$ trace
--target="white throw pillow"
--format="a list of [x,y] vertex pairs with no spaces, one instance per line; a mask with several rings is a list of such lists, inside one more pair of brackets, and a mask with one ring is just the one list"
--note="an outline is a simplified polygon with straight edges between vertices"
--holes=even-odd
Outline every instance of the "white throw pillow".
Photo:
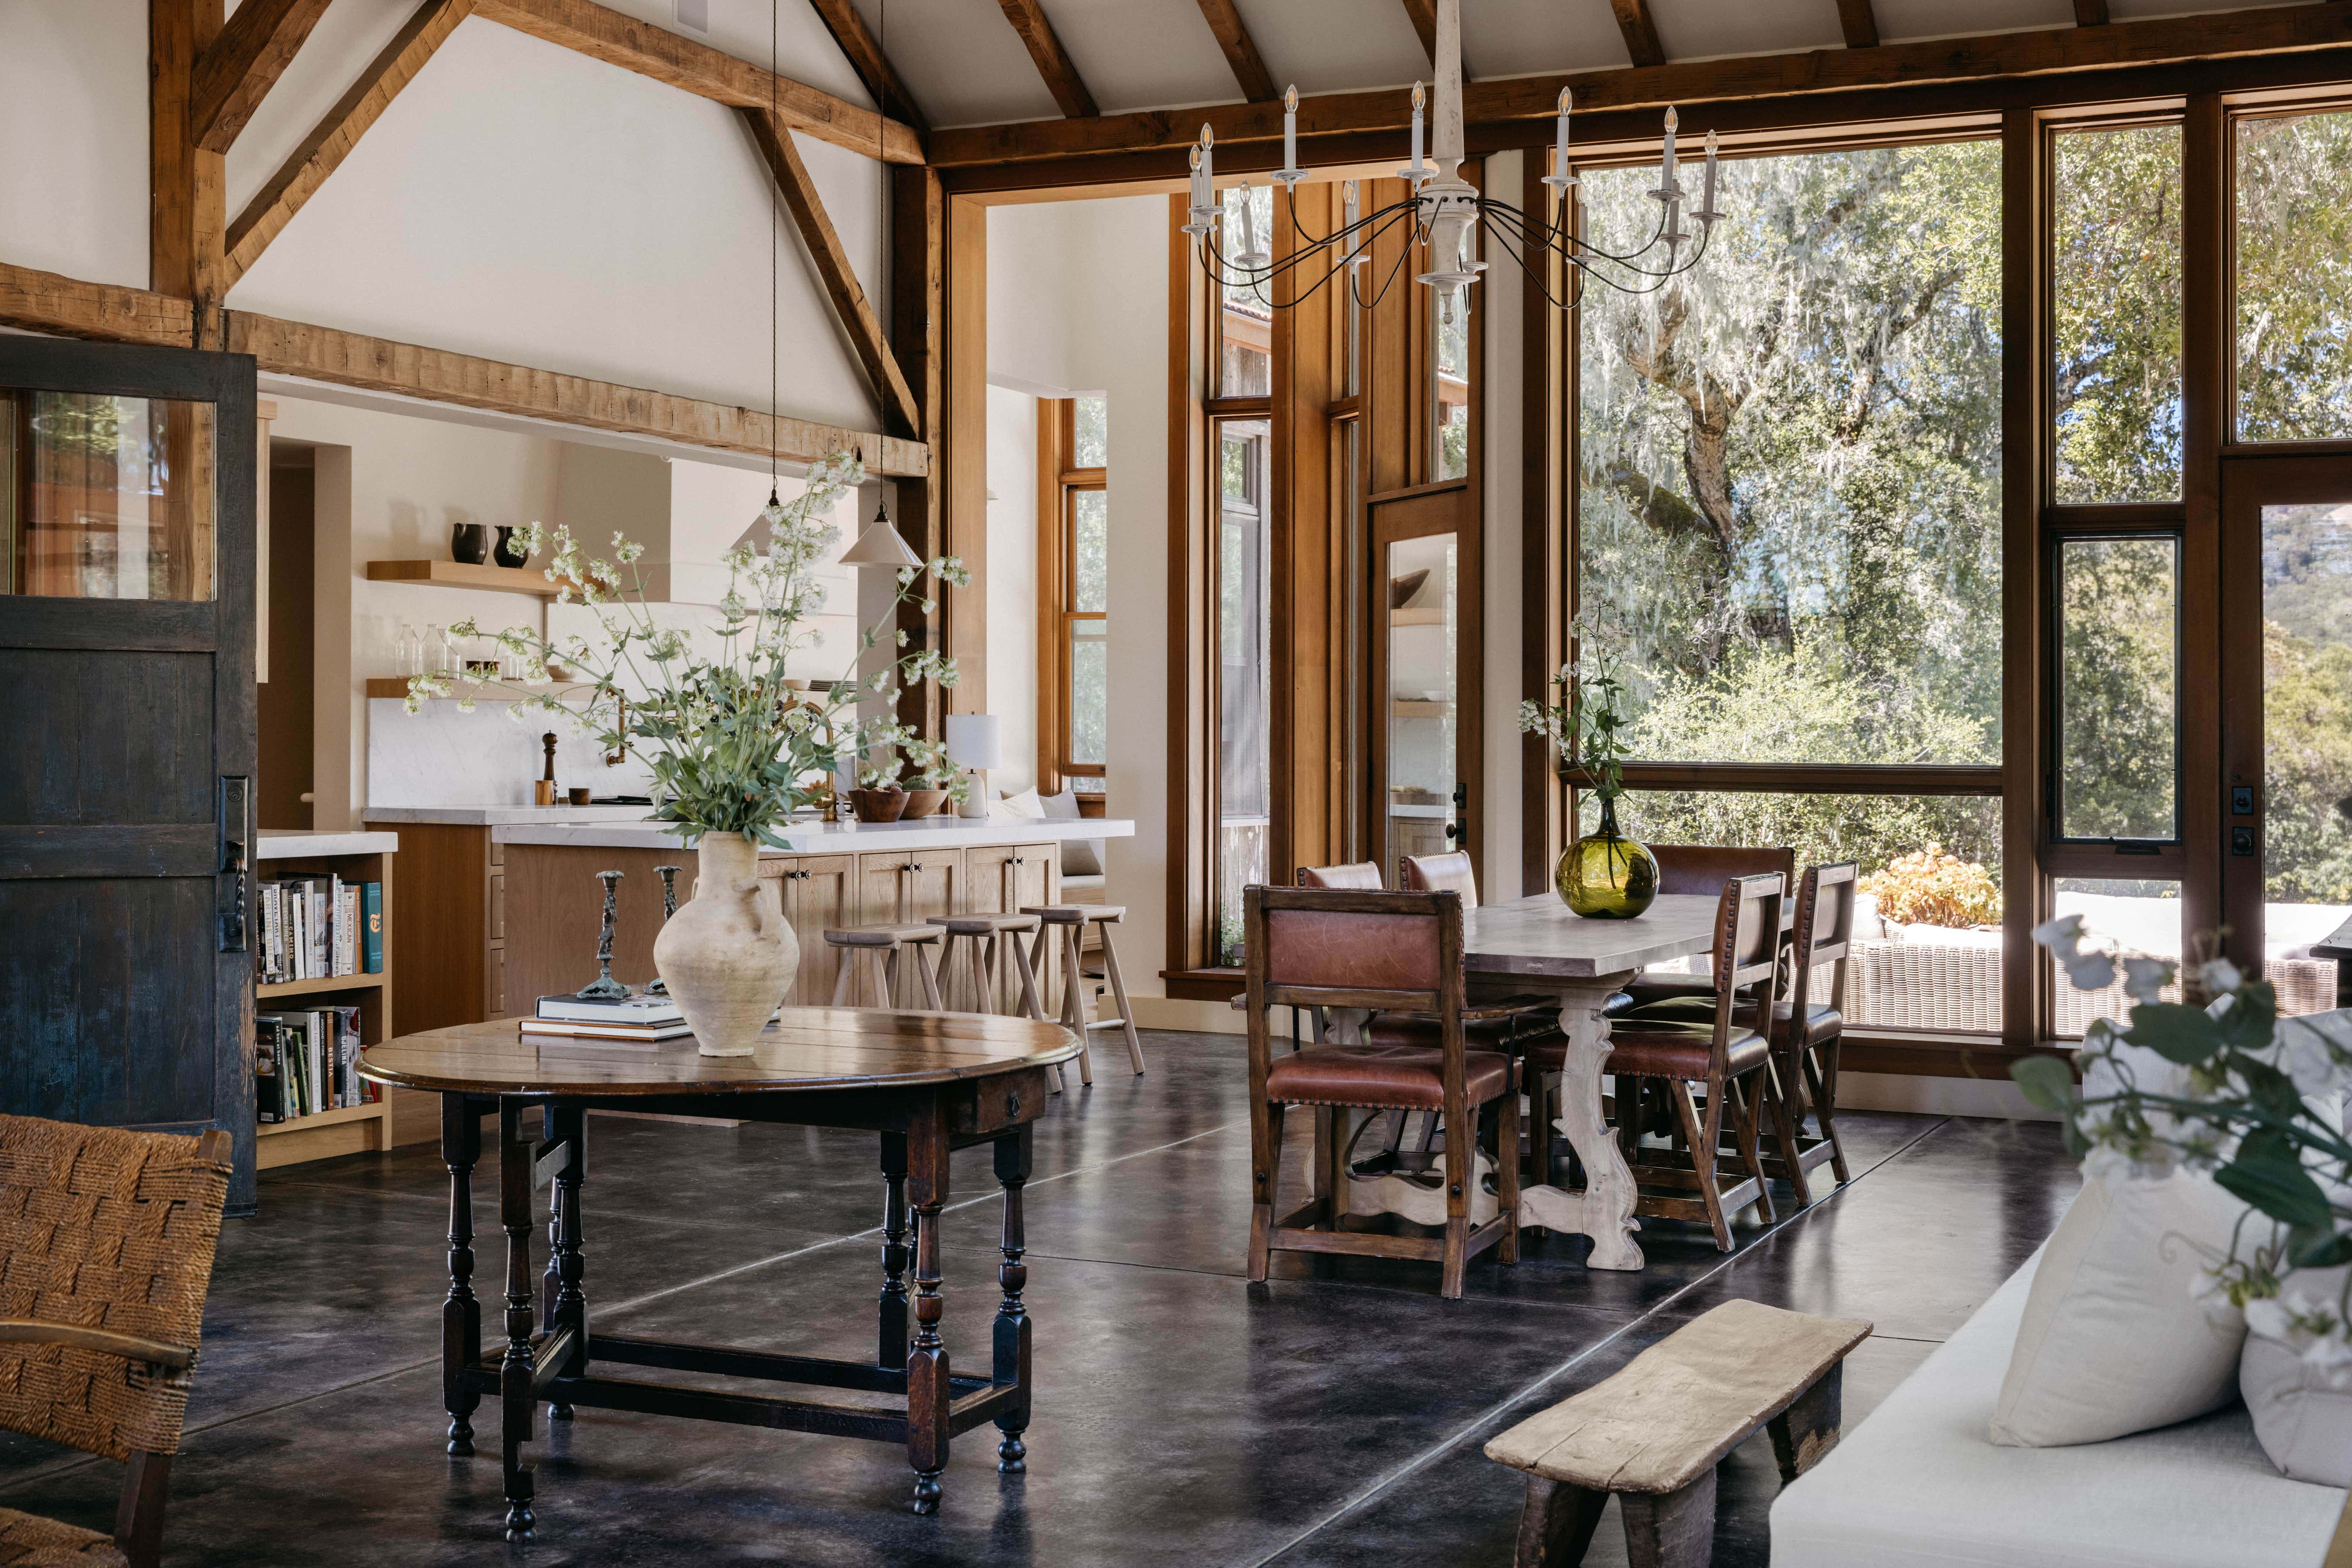
[[992,804],[991,814],[994,820],[1042,820],[1047,815],[1034,786],[1015,795],[1003,796]]
[[2210,1257],[2224,1255],[2242,1205],[2205,1177],[2177,1173],[2160,1181],[2090,1177],[2051,1239],[2037,1270],[1990,1428],[1995,1445],[2035,1448],[2098,1442],[2179,1422],[2216,1409],[2232,1398],[2244,1330],[2242,1320],[2210,1317],[2190,1289]]
[[[1103,874],[1104,841],[1100,839],[1073,839],[1062,841],[1062,873],[1066,876],[1092,876]],[[1066,789],[1057,795],[1039,798],[1044,816],[1049,820],[1076,821],[1083,816],[1075,789]]]
[[[2295,1345],[2261,1333],[2248,1333],[2239,1365],[2239,1387],[2250,1412],[2256,1437],[2272,1462],[2290,1479],[2340,1488],[2352,1486],[2352,1384],[2333,1384],[2325,1370],[2305,1360]],[[2344,1286],[2346,1269],[2299,1270],[2284,1281],[2283,1297],[2306,1296],[2333,1309]]]

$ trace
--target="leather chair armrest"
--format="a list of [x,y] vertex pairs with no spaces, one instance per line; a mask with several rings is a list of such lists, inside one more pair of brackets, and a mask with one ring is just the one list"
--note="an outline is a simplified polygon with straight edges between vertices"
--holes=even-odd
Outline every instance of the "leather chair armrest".
[[175,1371],[184,1370],[193,1364],[194,1352],[190,1349],[99,1328],[52,1322],[41,1320],[0,1320],[0,1343],[24,1343],[58,1344],[110,1354]]

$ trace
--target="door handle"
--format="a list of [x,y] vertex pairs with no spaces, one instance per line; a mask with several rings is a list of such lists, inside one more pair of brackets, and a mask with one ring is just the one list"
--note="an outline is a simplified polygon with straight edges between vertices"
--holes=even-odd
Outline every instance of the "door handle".
[[226,953],[245,952],[247,947],[247,891],[249,852],[249,779],[243,776],[222,776],[218,779],[216,891],[217,950]]

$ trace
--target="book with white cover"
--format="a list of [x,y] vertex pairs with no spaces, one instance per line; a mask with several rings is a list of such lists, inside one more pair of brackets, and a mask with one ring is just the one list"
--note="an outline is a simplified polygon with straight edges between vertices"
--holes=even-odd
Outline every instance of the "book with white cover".
[[578,1044],[650,1049],[666,1040],[691,1038],[692,1030],[684,1021],[644,1028],[528,1019],[519,1020],[520,1032],[526,1036],[560,1037]]
[[538,998],[535,1015],[541,1019],[629,1026],[635,1028],[683,1022],[683,1015],[673,998],[634,993],[629,998],[609,1001],[583,1000],[574,996],[553,996]]

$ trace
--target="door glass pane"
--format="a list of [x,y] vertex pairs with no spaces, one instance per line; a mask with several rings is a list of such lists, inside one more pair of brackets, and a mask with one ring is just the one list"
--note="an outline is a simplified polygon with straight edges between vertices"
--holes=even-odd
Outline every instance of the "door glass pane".
[[1101,394],[1079,395],[1073,400],[1073,444],[1072,466],[1078,468],[1107,467],[1107,397]]
[[2056,589],[2062,615],[2059,635],[2059,839],[2173,841],[2177,836],[2178,543],[2171,538],[2069,538],[2060,544]]
[[2264,946],[2266,971],[2291,966],[2273,976],[2283,1010],[2298,1013],[2334,1008],[2335,963],[2309,958],[2308,946],[2329,936],[2352,913],[2352,504],[2270,505],[2262,508],[2263,533]]
[[1271,261],[1272,193],[1271,185],[1230,188],[1221,194],[1223,213],[1219,238],[1225,265],[1218,268],[1224,279],[1221,290],[1219,376],[1216,396],[1265,396],[1271,392],[1271,308],[1265,270]]
[[[2084,949],[2179,961],[2189,949],[2183,926],[2179,882],[2168,879],[2126,880],[2060,878],[2053,883],[2055,915],[2081,915],[2086,935]],[[2080,1038],[2095,1018],[2127,1020],[2132,1001],[2126,994],[2122,979],[2095,993],[2077,990],[2046,954],[2054,1001],[2053,1033],[2058,1038]],[[2181,999],[2178,983],[2163,990],[2162,1000]]]
[[1267,421],[1223,421],[1218,425],[1221,499],[1216,568],[1218,670],[1215,922],[1211,948],[1216,962],[1231,964],[1241,959],[1242,891],[1252,883],[1266,881],[1266,835],[1270,810],[1269,759],[1270,510],[1266,506],[1269,447]]
[[1074,619],[1069,622],[1071,700],[1068,758],[1073,764],[1099,765],[1107,763],[1107,622],[1099,619]]
[[2352,434],[2352,111],[2238,120],[2235,129],[2237,428],[2247,441],[2337,439]]
[[1432,378],[1428,404],[1432,418],[1430,478],[1433,481],[1466,476],[1468,463],[1470,351],[1468,336],[1471,313],[1467,302],[1445,294],[1433,297],[1427,303],[1432,324]]
[[1455,820],[1457,581],[1455,537],[1448,534],[1396,541],[1386,551],[1388,768],[1385,873],[1390,885],[1397,885],[1398,862],[1402,856],[1443,853],[1454,847],[1448,830]]
[[160,601],[210,601],[215,594],[214,409],[208,403],[32,391],[0,394],[0,591],[30,596]]
[[2064,133],[2056,138],[2053,285],[2056,498],[2062,504],[2153,502],[2179,497],[2181,458],[2180,127],[2166,125]]
[[1072,526],[1072,610],[1083,612],[1099,612],[1107,610],[1108,552],[1107,492],[1103,490],[1075,490],[1071,492]]
[[[1589,288],[1579,314],[1578,600],[1580,612],[1633,671],[1631,744],[1644,760],[1985,765],[2001,760],[2000,381],[2000,146],[1990,141],[1722,160],[1716,230],[1696,275],[1650,294]],[[1654,168],[1586,172],[1586,229],[1597,247],[1629,252],[1655,233]]]
[[[1843,1012],[1853,1023],[1990,1034],[2000,1028],[2002,810],[1998,798],[1636,790],[1622,798],[1620,827],[1645,843],[1790,847],[1800,876],[1806,866],[1854,860],[1863,877]],[[1588,790],[1579,792],[1580,831],[1597,828],[1598,806]],[[1707,972],[1704,956],[1659,967],[1668,972]],[[1811,980],[1811,995],[1827,1001],[1832,977],[1825,968]]]

